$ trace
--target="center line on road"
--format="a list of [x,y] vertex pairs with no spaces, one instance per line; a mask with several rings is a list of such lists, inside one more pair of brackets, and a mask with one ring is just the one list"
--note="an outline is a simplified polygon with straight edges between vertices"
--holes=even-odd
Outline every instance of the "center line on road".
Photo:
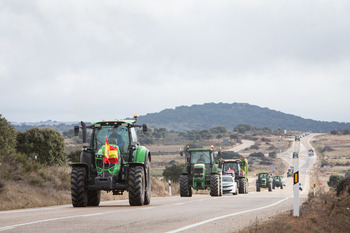
[[269,205],[253,209],[243,211],[235,213],[225,215],[218,217],[213,218],[203,221],[193,224],[186,226],[172,231],[166,232],[169,233],[175,233],[187,230],[204,224],[222,219],[233,216],[241,214],[247,213],[272,207],[273,206],[277,205],[287,200],[292,197],[288,197],[286,198]]

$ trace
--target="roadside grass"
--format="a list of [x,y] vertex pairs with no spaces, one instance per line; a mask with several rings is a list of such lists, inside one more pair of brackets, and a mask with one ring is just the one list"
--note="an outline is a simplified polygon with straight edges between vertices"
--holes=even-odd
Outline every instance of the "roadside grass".
[[350,226],[350,195],[348,194],[338,197],[336,196],[334,191],[330,191],[326,193],[322,192],[313,197],[310,193],[308,199],[301,207],[299,217],[293,217],[293,211],[290,211],[284,214],[272,217],[270,221],[264,222],[255,221],[256,223],[239,232],[241,233],[266,232],[349,232]]

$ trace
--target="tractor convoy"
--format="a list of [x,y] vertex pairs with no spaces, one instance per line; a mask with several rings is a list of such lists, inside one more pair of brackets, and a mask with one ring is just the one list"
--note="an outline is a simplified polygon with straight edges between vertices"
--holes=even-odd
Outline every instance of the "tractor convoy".
[[[81,126],[74,126],[74,133],[75,137],[82,131],[82,139],[85,144],[80,155],[80,162],[72,163],[71,182],[71,192],[72,206],[77,207],[96,206],[100,205],[101,191],[112,192],[113,195],[123,195],[124,191],[128,191],[129,205],[134,206],[150,205],[151,196],[151,153],[145,146],[141,146],[137,137],[136,128],[141,128],[143,133],[147,133],[147,125],[137,125],[137,115],[132,120],[98,121],[87,126],[82,120]],[[180,153],[185,159],[185,167],[180,176],[180,197],[191,197],[194,190],[209,190],[210,196],[215,197],[221,196],[225,193],[231,193],[235,195],[248,193],[248,162],[247,158],[235,159],[221,159],[221,151],[215,151],[213,145],[209,148],[192,148],[188,146]],[[280,175],[273,176],[266,172],[257,173],[256,186],[256,191],[260,192],[263,187],[270,192],[277,187],[283,189],[284,184]],[[287,170],[287,177],[292,176],[294,171],[293,165]],[[310,148],[308,155],[313,157],[314,151]],[[86,145],[88,132],[90,137],[89,145]],[[293,158],[297,158],[299,153],[293,152]],[[301,140],[296,135],[296,140]]]

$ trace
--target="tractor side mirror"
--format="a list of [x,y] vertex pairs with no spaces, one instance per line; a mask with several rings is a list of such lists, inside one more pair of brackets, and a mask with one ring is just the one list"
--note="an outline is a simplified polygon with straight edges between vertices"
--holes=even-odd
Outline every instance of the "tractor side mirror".
[[148,129],[146,124],[144,124],[143,123],[142,128],[143,133],[146,133]]
[[81,121],[82,131],[82,135],[83,143],[86,143],[86,126],[85,122]]
[[74,136],[78,136],[79,132],[79,126],[74,126]]

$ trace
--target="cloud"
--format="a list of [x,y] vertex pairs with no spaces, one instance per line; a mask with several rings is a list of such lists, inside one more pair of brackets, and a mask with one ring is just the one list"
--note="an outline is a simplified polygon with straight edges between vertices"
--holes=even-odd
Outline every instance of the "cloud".
[[350,112],[340,105],[350,97],[345,88],[349,86],[348,76],[350,29],[349,3],[345,1],[294,1],[290,2],[272,1],[146,1],[41,1],[1,1],[0,6],[0,81],[0,98],[6,100],[1,103],[1,113],[11,121],[42,120],[67,120],[121,118],[132,115],[159,111],[165,108],[209,102],[245,102],[319,120],[349,121]]

